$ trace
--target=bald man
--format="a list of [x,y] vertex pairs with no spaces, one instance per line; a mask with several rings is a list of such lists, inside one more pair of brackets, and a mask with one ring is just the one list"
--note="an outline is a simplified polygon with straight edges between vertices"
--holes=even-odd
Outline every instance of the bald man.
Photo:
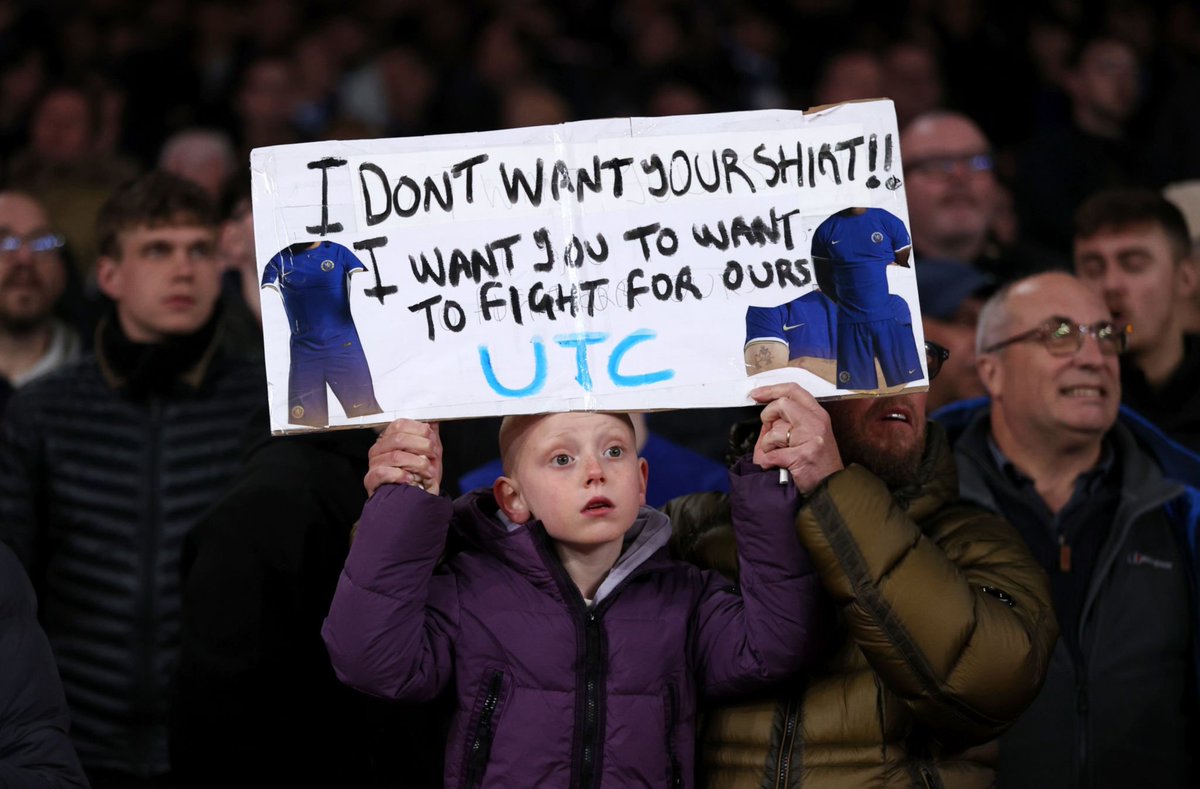
[[1102,297],[1068,273],[1048,273],[1020,280],[998,291],[983,307],[977,331],[977,367],[992,402],[949,407],[932,415],[952,434],[962,497],[999,512],[1016,527],[1049,576],[1061,634],[1039,697],[1000,741],[999,785],[1072,787],[1192,786],[1197,776],[1192,746],[1198,721],[1195,550],[1200,494],[1192,485],[1200,478],[1200,459],[1167,440],[1137,414],[1120,412],[1121,384],[1117,358],[1128,342],[1124,324],[1116,324]]

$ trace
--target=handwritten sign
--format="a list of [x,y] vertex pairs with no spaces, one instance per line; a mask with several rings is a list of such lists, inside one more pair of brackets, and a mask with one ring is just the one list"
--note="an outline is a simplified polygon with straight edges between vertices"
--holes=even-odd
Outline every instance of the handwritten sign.
[[[400,416],[428,419],[579,409],[630,410],[743,405],[749,390],[763,383],[795,379],[820,398],[926,385],[920,328],[915,282],[907,257],[907,215],[894,113],[889,100],[838,105],[816,112],[771,111],[647,119],[611,119],[487,133],[293,145],[259,149],[252,153],[253,198],[272,424],[275,432],[387,422]],[[882,231],[849,229],[848,208],[881,223]],[[853,247],[883,253],[878,265],[841,254]],[[820,240],[838,222],[845,237]]]

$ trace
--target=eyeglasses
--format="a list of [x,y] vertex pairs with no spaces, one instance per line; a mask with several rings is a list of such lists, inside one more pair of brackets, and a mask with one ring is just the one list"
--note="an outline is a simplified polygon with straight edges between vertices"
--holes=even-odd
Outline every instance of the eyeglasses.
[[994,158],[989,152],[977,154],[952,156],[935,156],[904,163],[904,168],[910,176],[914,173],[931,177],[947,177],[954,173],[960,165],[970,172],[990,172],[994,167]]
[[950,356],[950,351],[945,347],[931,341],[925,341],[925,349],[927,360],[928,381],[931,381],[938,375],[943,365]]
[[59,233],[45,233],[40,235],[23,237],[15,234],[0,235],[0,256],[7,258],[16,254],[21,248],[26,247],[33,255],[44,255],[55,252],[64,246],[66,239]]
[[1041,342],[1052,355],[1062,357],[1070,356],[1081,350],[1085,335],[1092,335],[1096,340],[1101,352],[1107,355],[1118,355],[1127,349],[1128,335],[1133,332],[1131,324],[1117,325],[1110,321],[1102,321],[1091,324],[1080,324],[1063,317],[1055,316],[1040,326],[984,348],[983,353],[991,353],[1009,345],[1024,341],[1033,340]]

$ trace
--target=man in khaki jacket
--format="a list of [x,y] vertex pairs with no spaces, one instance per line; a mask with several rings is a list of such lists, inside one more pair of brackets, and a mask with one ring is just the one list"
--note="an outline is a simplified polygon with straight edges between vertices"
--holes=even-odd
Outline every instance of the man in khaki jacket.
[[[797,384],[786,384],[754,390],[759,402],[782,398],[761,413],[766,428],[785,422],[789,443],[754,460],[785,469],[805,499],[795,525],[836,608],[835,641],[822,668],[798,677],[766,699],[709,711],[701,737],[698,774],[708,787],[989,787],[994,781],[995,747],[982,747],[1006,728],[1037,695],[1057,633],[1046,577],[1009,524],[989,511],[959,501],[954,459],[939,426],[925,421],[925,393],[819,403]],[[666,506],[676,528],[676,548],[690,559],[733,575],[736,567],[727,500],[715,493],[679,498]]]

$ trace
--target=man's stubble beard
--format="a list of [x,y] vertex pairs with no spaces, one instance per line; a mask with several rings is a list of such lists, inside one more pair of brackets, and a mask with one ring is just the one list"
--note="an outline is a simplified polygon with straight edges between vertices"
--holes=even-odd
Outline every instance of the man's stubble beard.
[[851,429],[836,437],[844,464],[856,463],[865,467],[881,479],[893,491],[909,487],[918,481],[925,450],[926,439],[923,431],[907,446],[892,446],[873,440],[860,429]]

